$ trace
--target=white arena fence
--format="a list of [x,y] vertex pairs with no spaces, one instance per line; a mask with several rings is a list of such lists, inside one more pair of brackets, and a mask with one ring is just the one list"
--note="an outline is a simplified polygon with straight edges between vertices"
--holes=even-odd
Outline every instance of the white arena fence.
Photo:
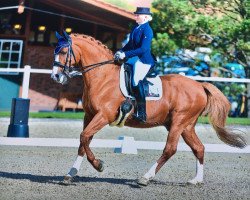
[[[144,141],[135,141],[133,137],[122,136],[117,140],[97,139],[93,139],[90,146],[96,148],[114,148],[114,151],[118,153],[131,154],[137,154],[137,150],[163,150],[166,142]],[[48,146],[57,147],[79,147],[79,139],[53,138],[18,138],[4,137],[0,137],[0,145],[7,145],[30,146],[40,146],[44,147]],[[22,98],[28,98],[29,85],[30,75],[32,73],[51,74],[53,70],[43,69],[33,69],[27,64],[24,68],[16,69],[0,69],[0,72],[5,72],[6,75],[13,72],[24,73],[22,87]],[[221,144],[204,144],[206,152],[211,152],[244,153],[250,153],[250,145],[243,149],[239,149],[231,147],[227,145]],[[250,95],[250,79],[225,78],[213,77],[198,77],[188,76],[189,78],[200,81],[222,82],[244,83],[248,84],[248,95]],[[192,151],[187,145],[183,143],[179,143],[177,150],[180,151]]]
[[[7,75],[14,72],[24,73],[22,87],[22,98],[28,98],[29,85],[30,75],[32,73],[51,74],[52,72],[52,70],[46,69],[34,69],[30,67],[32,66],[26,65],[23,67],[25,68],[9,69],[0,68],[0,73],[3,72],[7,73],[5,74]],[[248,84],[248,94],[250,97],[250,79],[229,78],[213,77],[209,77],[191,76],[186,76],[188,77],[195,80],[199,81],[218,82],[223,82],[240,83],[244,83]]]
[[[166,142],[146,141],[135,141],[133,137],[121,136],[118,140],[98,139],[93,139],[90,144],[90,148],[113,148],[115,153],[130,154],[137,154],[139,150],[158,150],[162,151],[164,149]],[[79,139],[57,138],[20,138],[4,137],[0,137],[0,145],[23,146],[56,147],[79,147]],[[243,149],[234,148],[229,146],[225,144],[204,144],[205,148],[205,152],[220,153],[250,153],[250,145],[249,145]],[[183,151],[181,152],[191,151],[190,147],[183,143],[179,143],[177,147],[177,151]]]

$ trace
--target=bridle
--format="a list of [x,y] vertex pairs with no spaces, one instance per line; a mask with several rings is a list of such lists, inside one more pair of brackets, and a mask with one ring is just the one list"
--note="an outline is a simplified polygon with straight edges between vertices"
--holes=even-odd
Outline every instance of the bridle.
[[[72,43],[71,38],[68,38],[68,45],[63,47],[67,47],[68,49],[66,59],[64,64],[61,63],[61,62],[54,59],[54,61],[53,65],[57,67],[62,68],[63,71],[62,72],[64,73],[70,78],[74,76],[79,74],[80,73],[85,73],[95,68],[108,64],[114,63],[116,61],[114,60],[110,60],[93,64],[85,66],[83,66],[83,69],[79,68],[80,67],[71,66],[72,58],[72,56],[76,64],[76,60],[74,52],[72,47]],[[59,54],[58,52],[55,56]],[[69,65],[66,64],[69,63]]]
[[[68,50],[66,54],[67,54],[66,59],[64,64],[63,65],[60,61],[56,61],[58,60],[54,59],[53,67],[54,66],[61,68],[62,68],[62,72],[66,74],[68,77],[72,77],[71,72],[74,71],[71,66],[72,58],[72,56],[76,64],[76,60],[74,52],[72,48],[72,44],[71,39],[69,40],[68,38],[68,45],[63,47],[68,47]],[[56,54],[55,53],[55,57],[56,59],[56,55],[57,55],[60,53]],[[69,64],[67,67],[67,63],[69,63]]]

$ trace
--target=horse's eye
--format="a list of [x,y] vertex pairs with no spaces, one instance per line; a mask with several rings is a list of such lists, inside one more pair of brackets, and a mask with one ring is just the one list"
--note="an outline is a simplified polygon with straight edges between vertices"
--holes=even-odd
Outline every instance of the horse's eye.
[[60,54],[62,55],[66,55],[67,53],[68,52],[61,51]]

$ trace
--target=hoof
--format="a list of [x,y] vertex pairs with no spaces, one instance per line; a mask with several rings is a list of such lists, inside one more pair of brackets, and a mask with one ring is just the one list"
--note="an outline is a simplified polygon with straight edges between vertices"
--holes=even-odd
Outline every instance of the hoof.
[[194,179],[192,180],[190,180],[186,183],[189,185],[203,185],[204,184],[203,181],[199,181]]
[[102,172],[103,172],[104,168],[104,162],[101,160],[99,160],[99,165],[97,169],[97,171]]
[[146,177],[140,177],[142,178],[138,179],[137,184],[143,186],[147,186],[149,183],[149,179],[144,178]]
[[76,168],[72,167],[70,171],[66,176],[71,177],[73,177],[77,175],[78,171]]
[[72,184],[73,180],[73,177],[66,175],[65,177],[64,175],[64,180],[60,183],[63,185],[68,185]]

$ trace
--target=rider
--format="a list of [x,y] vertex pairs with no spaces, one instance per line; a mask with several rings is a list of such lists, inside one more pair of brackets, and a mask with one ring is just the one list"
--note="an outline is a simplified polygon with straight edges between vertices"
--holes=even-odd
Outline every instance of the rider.
[[135,20],[137,23],[137,25],[133,27],[132,31],[130,33],[129,41],[122,49],[115,53],[115,59],[124,60],[122,59],[128,58],[127,62],[133,66],[133,85],[136,92],[135,96],[137,103],[137,107],[136,112],[133,116],[140,121],[146,122],[146,104],[143,86],[142,82],[145,77],[150,69],[155,64],[155,60],[151,52],[151,42],[153,38],[153,32],[149,24],[152,19],[151,13],[150,12],[150,8],[144,7],[137,7],[136,11],[134,12],[135,16]]

